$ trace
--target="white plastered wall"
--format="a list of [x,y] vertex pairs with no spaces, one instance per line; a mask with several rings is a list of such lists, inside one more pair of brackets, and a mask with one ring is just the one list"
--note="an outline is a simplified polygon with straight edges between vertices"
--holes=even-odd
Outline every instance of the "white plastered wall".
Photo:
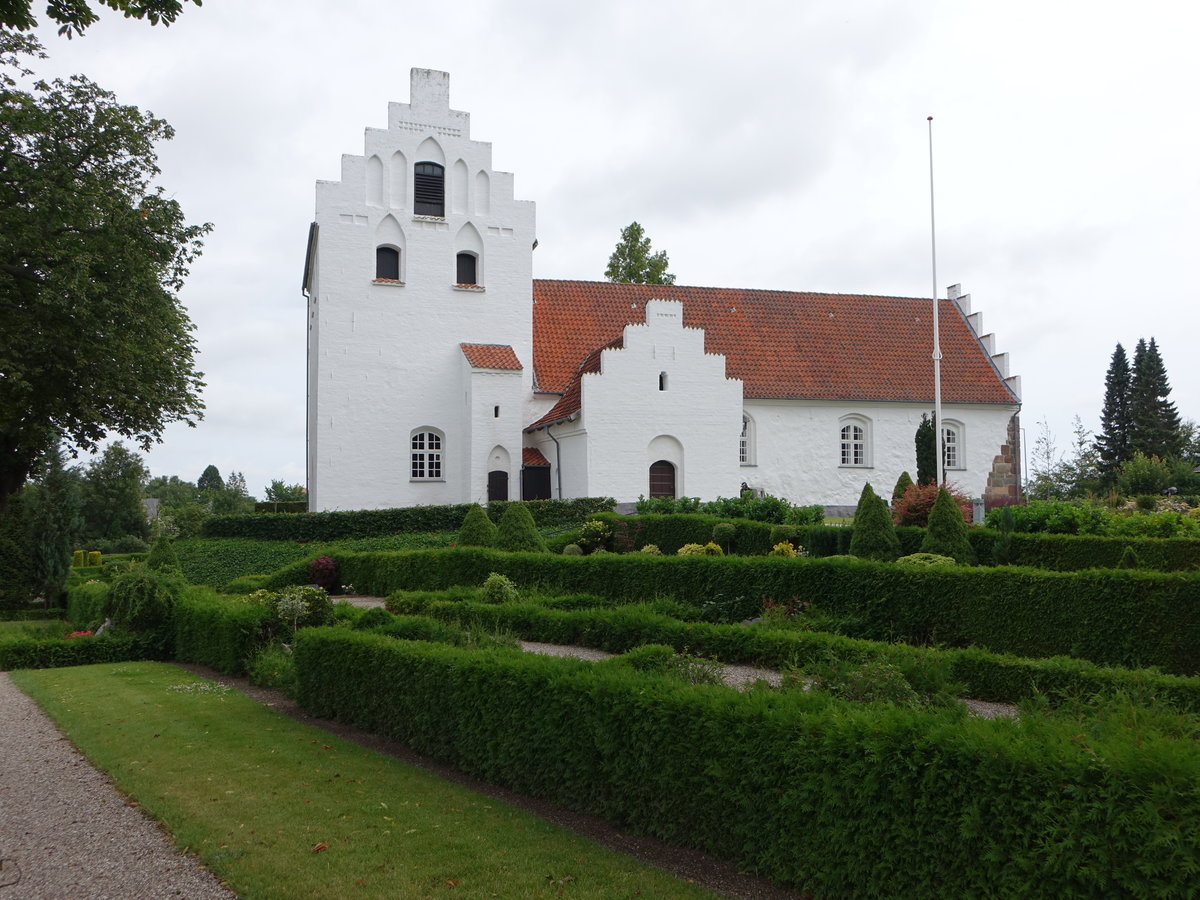
[[[510,344],[525,368],[507,380],[519,382],[519,401],[505,400],[505,410],[532,397],[532,247],[535,239],[533,203],[513,199],[513,175],[491,169],[491,144],[470,140],[468,113],[450,109],[447,73],[413,69],[410,103],[389,103],[387,129],[366,129],[363,155],[343,156],[339,182],[317,182],[317,213],[320,280],[310,284],[309,455],[310,508],[316,510],[376,508],[468,502],[479,495],[478,470],[486,471],[487,457],[496,443],[507,446],[519,465],[523,423],[529,422],[528,411],[515,409],[503,421],[507,432],[489,441],[472,437],[470,392],[459,343]],[[445,433],[444,479],[436,481],[410,481],[409,438],[415,429],[429,426]],[[429,159],[446,165],[445,217],[413,215],[413,165]],[[480,289],[456,289],[455,253],[465,241],[480,254]],[[401,284],[375,282],[375,249],[378,244],[401,247]]]

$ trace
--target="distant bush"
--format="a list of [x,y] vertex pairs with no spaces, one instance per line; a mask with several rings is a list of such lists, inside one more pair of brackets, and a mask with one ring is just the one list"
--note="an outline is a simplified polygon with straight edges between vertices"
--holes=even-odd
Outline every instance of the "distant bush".
[[969,540],[963,509],[946,489],[942,487],[929,514],[926,532],[921,545],[921,552],[951,557],[958,563],[966,565],[975,562],[975,554]]
[[863,558],[887,561],[896,559],[900,552],[900,544],[886,503],[876,495],[869,481],[863,485],[853,521],[853,532],[849,547],[851,555]]
[[497,549],[512,552],[547,552],[546,542],[539,532],[528,509],[522,503],[509,503],[498,526],[493,546]]
[[496,535],[496,526],[488,517],[483,507],[478,504],[472,504],[464,517],[458,536],[457,543],[461,546],[492,546]]

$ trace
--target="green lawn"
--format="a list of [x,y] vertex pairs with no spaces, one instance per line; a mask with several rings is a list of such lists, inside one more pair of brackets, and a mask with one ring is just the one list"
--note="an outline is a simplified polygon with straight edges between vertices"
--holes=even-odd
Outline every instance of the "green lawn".
[[700,898],[713,894],[562,830],[514,808],[282,716],[235,692],[168,664],[137,662],[11,673],[14,681],[37,701],[87,757],[174,835],[177,844],[195,853],[243,898],[410,897]]
[[53,638],[64,638],[76,627],[64,620],[29,620],[27,621],[0,621],[0,643],[8,641],[24,640],[30,638],[40,639]]

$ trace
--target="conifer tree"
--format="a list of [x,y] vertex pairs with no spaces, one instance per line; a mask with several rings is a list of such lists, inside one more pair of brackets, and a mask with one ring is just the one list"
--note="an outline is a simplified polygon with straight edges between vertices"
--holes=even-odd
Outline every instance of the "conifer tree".
[[966,565],[974,562],[975,555],[970,543],[962,510],[952,496],[945,488],[941,488],[930,512],[926,532],[920,548],[921,552],[937,554],[954,558],[956,562]]
[[1140,339],[1135,354],[1130,390],[1129,413],[1131,428],[1129,447],[1130,455],[1139,451],[1148,457],[1177,458],[1182,450],[1182,434],[1180,418],[1174,403],[1167,399],[1171,391],[1165,368],[1155,341],[1152,337],[1148,345]]
[[466,514],[458,535],[457,542],[459,546],[480,546],[487,547],[493,545],[497,531],[496,525],[491,521],[483,507],[478,504],[473,504]]
[[1095,443],[1100,455],[1102,474],[1106,481],[1111,482],[1121,464],[1129,459],[1132,453],[1129,447],[1131,427],[1129,404],[1130,400],[1131,372],[1127,356],[1122,344],[1118,343],[1113,353],[1105,380],[1105,396],[1101,416],[1101,432]]
[[924,485],[935,483],[937,479],[937,439],[935,422],[931,417],[924,413],[915,433],[915,443],[917,466],[917,484]]
[[905,492],[909,486],[913,485],[914,483],[910,475],[907,471],[903,471],[897,480],[892,493],[892,500],[893,504],[904,496]]
[[512,502],[507,505],[499,523],[493,545],[497,549],[515,552],[547,552],[545,540],[537,529],[531,514],[525,504],[518,502]]
[[863,487],[853,521],[853,529],[849,550],[851,555],[873,560],[894,561],[900,554],[900,545],[887,505],[874,491],[869,481]]

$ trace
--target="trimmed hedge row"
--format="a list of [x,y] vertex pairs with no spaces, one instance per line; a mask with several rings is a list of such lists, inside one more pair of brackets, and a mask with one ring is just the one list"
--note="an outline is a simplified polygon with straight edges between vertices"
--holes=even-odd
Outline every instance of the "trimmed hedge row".
[[230,675],[241,676],[246,674],[248,662],[265,639],[271,613],[266,606],[221,596],[204,589],[191,589],[185,593],[175,608],[175,658],[181,661],[206,665]]
[[477,625],[492,631],[512,631],[525,640],[590,647],[620,654],[643,644],[666,644],[681,652],[707,656],[727,663],[757,665],[778,670],[826,661],[830,655],[857,663],[880,658],[904,669],[944,666],[951,681],[963,683],[970,698],[1012,703],[1040,694],[1079,697],[1123,691],[1131,695],[1168,701],[1178,708],[1200,713],[1200,678],[1159,674],[1152,671],[1102,667],[1083,660],[1061,657],[1034,660],[976,649],[937,649],[856,639],[834,634],[682,621],[632,606],[609,609],[552,609],[535,603],[491,604],[467,600],[435,599],[438,595],[390,596],[386,607],[399,614],[417,614],[461,625]]
[[165,660],[171,658],[171,653],[159,636],[146,634],[124,634],[98,637],[88,636],[69,639],[47,639],[31,638],[0,643],[0,670],[27,668],[48,668],[139,660]]
[[851,559],[788,559],[776,557],[656,557],[640,554],[577,557],[503,553],[474,547],[422,552],[339,554],[342,577],[365,593],[385,596],[398,589],[440,589],[455,585],[480,585],[491,572],[503,573],[520,586],[562,593],[589,593],[635,603],[670,596],[695,605],[726,597],[756,604],[761,598],[810,600],[833,617],[856,620],[857,637],[917,644],[935,642],[1036,658],[1069,655],[1105,665],[1133,668],[1159,667],[1170,673],[1188,675],[1200,673],[1200,575],[1098,570],[1064,574],[1017,568],[916,568]]
[[386,735],[492,782],[608,818],[627,828],[731,859],[741,868],[821,896],[1116,896],[1193,897],[1200,837],[1200,747],[1156,733],[1079,734],[1079,724],[1038,717],[1023,722],[968,719],[951,711],[856,705],[813,692],[738,692],[722,687],[677,684],[649,674],[575,660],[479,651],[400,641],[381,635],[327,628],[301,631],[295,650],[300,702],[312,715],[334,717]]
[[[470,508],[468,504],[445,506],[422,506],[392,509],[289,514],[256,514],[232,516],[212,516],[204,522],[203,531],[204,537],[232,537],[265,540],[326,541],[414,532],[457,531]],[[580,523],[592,513],[611,510],[616,503],[612,498],[579,498],[570,500],[546,500],[524,501],[539,528],[565,528]],[[494,501],[487,506],[488,516],[498,522],[507,503]]]

